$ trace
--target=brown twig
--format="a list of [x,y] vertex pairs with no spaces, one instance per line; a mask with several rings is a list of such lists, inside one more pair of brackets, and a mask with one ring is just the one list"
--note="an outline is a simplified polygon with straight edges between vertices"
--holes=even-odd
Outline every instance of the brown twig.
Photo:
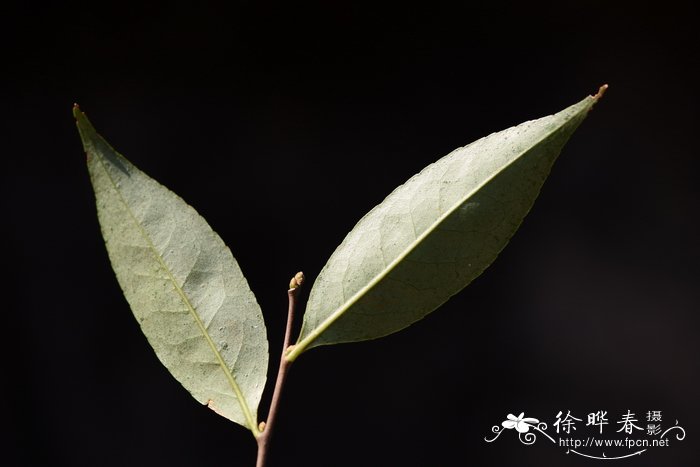
[[264,467],[266,462],[267,454],[277,415],[281,395],[287,375],[292,362],[285,359],[286,354],[289,350],[296,303],[296,296],[301,285],[304,279],[303,273],[299,272],[292,278],[288,292],[288,314],[285,334],[277,377],[268,416],[267,422],[261,422],[259,428],[261,432],[257,438],[258,450],[256,467]]

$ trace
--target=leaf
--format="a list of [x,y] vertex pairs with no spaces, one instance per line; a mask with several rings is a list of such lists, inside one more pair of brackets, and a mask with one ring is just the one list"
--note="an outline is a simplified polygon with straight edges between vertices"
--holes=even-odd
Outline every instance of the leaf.
[[[257,435],[257,409],[266,379],[268,356],[266,332],[260,308],[231,252],[201,216],[179,197],[136,168],[98,135],[86,117],[76,106],[74,112],[87,157],[88,167],[96,197],[99,221],[112,266],[126,298],[145,335],[160,360],[197,401],[207,405],[217,413],[250,429]],[[151,399],[159,394],[143,394]]]
[[316,346],[378,338],[405,328],[434,310],[478,276],[492,263],[514,233],[531,207],[560,150],[604,91],[605,85],[597,96],[590,96],[557,114],[531,121],[485,137],[453,152],[427,167],[395,190],[382,202],[361,219],[332,255],[318,277],[311,291],[299,340],[286,358],[291,361],[305,350]]

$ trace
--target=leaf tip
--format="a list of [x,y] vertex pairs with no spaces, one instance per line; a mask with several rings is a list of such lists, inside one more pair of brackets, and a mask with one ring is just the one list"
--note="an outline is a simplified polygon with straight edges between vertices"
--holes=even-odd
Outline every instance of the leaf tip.
[[601,99],[608,88],[609,87],[608,84],[603,84],[599,89],[597,93],[593,96],[592,96],[595,101],[597,101]]
[[88,119],[84,112],[82,111],[77,103],[74,103],[72,110],[73,115],[79,128],[84,129],[90,129],[94,131],[94,129]]

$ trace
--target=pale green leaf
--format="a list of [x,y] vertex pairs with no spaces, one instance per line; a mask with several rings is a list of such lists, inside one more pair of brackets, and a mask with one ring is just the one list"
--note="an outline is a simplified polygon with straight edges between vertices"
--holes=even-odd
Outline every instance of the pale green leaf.
[[395,190],[382,202],[361,219],[332,255],[318,277],[311,291],[299,340],[287,358],[292,361],[304,350],[315,346],[377,338],[400,330],[427,315],[471,282],[492,263],[514,233],[531,207],[560,150],[602,93],[589,97],[557,114],[531,121],[485,137],[453,152],[427,167]]
[[[268,356],[266,332],[260,308],[231,252],[201,216],[179,197],[136,168],[97,134],[84,114],[75,107],[74,113],[87,156],[88,166],[96,198],[99,221],[110,259],[120,285],[142,330],[160,360],[195,399],[221,415],[250,429],[257,435],[257,409],[266,379]],[[156,400],[159,394],[151,394],[144,387],[144,396]]]

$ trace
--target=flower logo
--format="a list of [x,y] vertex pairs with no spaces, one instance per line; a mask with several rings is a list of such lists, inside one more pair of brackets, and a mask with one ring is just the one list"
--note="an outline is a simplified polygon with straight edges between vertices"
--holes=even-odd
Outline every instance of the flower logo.
[[[520,442],[526,445],[531,445],[535,443],[537,439],[537,435],[534,431],[538,432],[548,438],[551,442],[556,444],[556,442],[551,436],[546,433],[547,424],[535,418],[524,417],[524,411],[518,416],[509,413],[506,420],[499,425],[493,425],[491,430],[495,435],[490,440],[487,436],[483,439],[488,443],[495,441],[505,430],[515,429],[518,433],[518,438]],[[530,432],[531,427],[533,431]]]
[[502,426],[507,429],[511,429],[515,428],[519,433],[527,433],[530,427],[534,427],[540,420],[533,418],[524,418],[524,412],[522,412],[517,418],[512,414],[507,414],[507,420],[502,422]]

